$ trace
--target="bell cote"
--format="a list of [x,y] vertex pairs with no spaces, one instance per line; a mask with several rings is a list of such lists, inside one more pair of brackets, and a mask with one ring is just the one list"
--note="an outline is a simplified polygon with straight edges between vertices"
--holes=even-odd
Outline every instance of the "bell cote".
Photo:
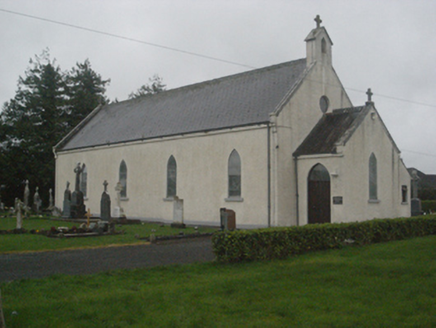
[[333,43],[330,38],[325,28],[320,25],[322,21],[318,14],[315,19],[316,27],[308,35],[305,40],[306,44],[306,52],[307,66],[310,66],[312,63],[317,62],[321,63],[324,65],[332,65],[332,47]]

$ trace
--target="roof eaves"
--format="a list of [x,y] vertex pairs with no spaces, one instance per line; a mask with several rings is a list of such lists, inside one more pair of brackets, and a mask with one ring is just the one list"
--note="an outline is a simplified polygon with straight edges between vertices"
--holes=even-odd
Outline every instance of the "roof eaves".
[[199,133],[206,133],[214,131],[226,130],[226,129],[230,130],[238,128],[241,128],[258,125],[256,126],[266,125],[270,124],[270,121],[263,121],[259,122],[248,123],[241,125],[229,126],[221,127],[217,128],[205,129],[194,131],[187,131],[189,132],[171,134],[154,136],[145,138],[140,138],[129,140],[125,140],[116,142],[96,144],[87,146],[70,148],[68,149],[61,149],[57,152],[65,152],[78,150],[83,149],[89,149],[97,147],[105,146],[109,146],[123,144],[131,143],[140,141],[144,141],[156,139],[169,138],[178,136],[182,136],[194,134]]

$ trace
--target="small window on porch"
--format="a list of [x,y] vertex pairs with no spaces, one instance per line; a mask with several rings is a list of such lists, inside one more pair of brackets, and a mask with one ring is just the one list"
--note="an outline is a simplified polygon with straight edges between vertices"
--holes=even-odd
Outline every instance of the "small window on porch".
[[402,203],[404,203],[404,204],[408,202],[408,189],[407,185],[402,185],[402,190],[401,188],[402,196]]

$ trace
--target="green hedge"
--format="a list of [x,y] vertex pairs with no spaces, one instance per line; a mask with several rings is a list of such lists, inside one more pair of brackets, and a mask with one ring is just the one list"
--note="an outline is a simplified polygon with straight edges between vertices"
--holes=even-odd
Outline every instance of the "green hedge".
[[436,201],[434,200],[424,200],[421,202],[422,210],[422,211],[426,213],[430,213],[430,210],[432,213],[436,213]]
[[251,230],[224,231],[215,233],[212,238],[213,248],[218,261],[223,262],[233,262],[276,259],[285,258],[293,255],[311,251],[339,248],[349,243],[361,245],[428,235],[436,234],[436,216],[390,219],[378,219],[360,222],[349,223],[309,225],[283,228],[274,228]]

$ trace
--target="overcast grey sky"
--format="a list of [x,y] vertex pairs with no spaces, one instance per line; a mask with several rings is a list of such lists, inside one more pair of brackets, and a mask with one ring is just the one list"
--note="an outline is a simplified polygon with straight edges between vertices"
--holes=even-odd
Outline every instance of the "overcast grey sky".
[[[23,76],[30,59],[47,47],[63,70],[69,70],[77,63],[89,59],[94,70],[111,81],[107,94],[110,99],[123,100],[155,74],[160,74],[169,89],[245,71],[252,67],[258,68],[305,57],[305,37],[315,25],[314,18],[318,13],[333,42],[333,65],[355,106],[362,105],[366,100],[365,90],[371,86],[376,107],[402,153],[406,166],[415,167],[426,173],[436,174],[436,46],[434,35],[436,31],[436,0],[388,1],[267,0],[263,1],[249,0],[142,0],[0,0],[0,77],[0,100],[2,104],[15,96],[18,76]],[[100,34],[8,13],[2,10],[13,11],[107,33],[238,63],[246,66],[235,65]]]

